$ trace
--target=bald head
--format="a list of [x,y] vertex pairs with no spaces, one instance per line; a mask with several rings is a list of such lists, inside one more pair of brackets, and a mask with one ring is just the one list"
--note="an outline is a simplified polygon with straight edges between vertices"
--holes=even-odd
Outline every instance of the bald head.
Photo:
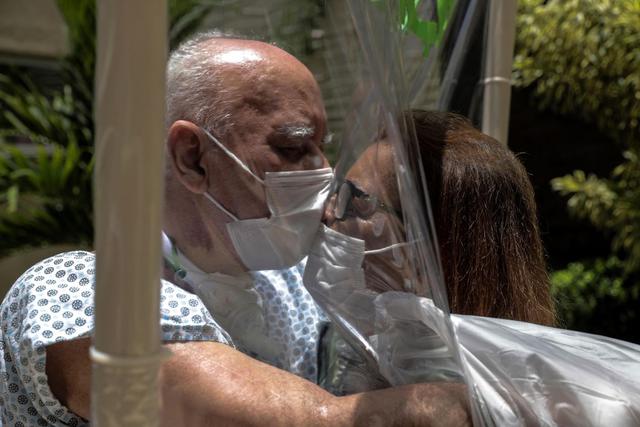
[[236,122],[233,110],[243,103],[259,112],[263,110],[267,111],[278,106],[273,104],[276,93],[282,99],[281,90],[293,91],[307,98],[311,97],[318,98],[313,102],[320,102],[320,91],[310,71],[298,59],[275,46],[260,41],[235,38],[213,33],[200,35],[184,43],[172,53],[169,62],[167,76],[167,127],[177,120],[188,120],[206,128],[216,135],[223,136]]
[[213,38],[202,42],[202,48],[211,53],[213,64],[222,66],[237,67],[246,70],[250,70],[258,66],[269,68],[276,67],[281,70],[287,70],[296,73],[304,74],[311,78],[311,74],[301,62],[293,56],[278,47],[260,41],[228,38],[224,39],[217,39]]

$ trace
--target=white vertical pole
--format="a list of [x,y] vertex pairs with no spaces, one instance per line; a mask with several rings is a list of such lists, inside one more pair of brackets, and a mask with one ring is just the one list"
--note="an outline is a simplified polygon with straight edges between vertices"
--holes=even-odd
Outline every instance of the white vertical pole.
[[96,87],[96,166],[94,187],[96,266],[95,334],[91,353],[93,364],[91,422],[97,426],[158,426],[159,400],[157,379],[161,355],[159,320],[159,306],[161,259],[161,217],[163,197],[164,150],[165,73],[167,44],[167,14],[165,1],[127,0],[98,0]]
[[517,0],[491,0],[489,7],[488,29],[486,42],[487,53],[485,58],[483,107],[482,116],[482,131],[506,145],[508,138],[508,131],[511,90],[511,77],[515,39],[517,4]]

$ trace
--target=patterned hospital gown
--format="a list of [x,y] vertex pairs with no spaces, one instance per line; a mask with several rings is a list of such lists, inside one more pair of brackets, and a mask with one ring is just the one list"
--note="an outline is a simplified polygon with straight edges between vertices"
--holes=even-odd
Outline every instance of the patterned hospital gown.
[[199,297],[219,324],[228,332],[238,349],[255,358],[313,382],[317,382],[317,358],[319,337],[326,326],[327,319],[303,285],[303,274],[307,259],[288,269],[255,271],[241,277],[232,277],[216,273],[212,274],[203,272],[175,247],[169,237],[163,233],[163,253],[168,269],[173,270],[176,283],[182,283]]
[[302,280],[305,262],[290,269],[280,271],[276,270],[270,271],[252,272],[255,288],[265,302],[264,311],[267,336],[279,345],[281,349],[275,361],[269,363],[275,366],[298,375],[313,382],[317,382],[317,362],[319,338],[327,322],[327,318],[304,287]]
[[[0,406],[2,410],[2,426],[80,426],[88,423],[64,407],[51,393],[45,373],[46,345],[90,336],[93,326],[94,255],[87,252],[69,252],[52,257],[33,266],[18,279],[6,296],[0,308],[0,322],[2,333],[0,344]],[[324,324],[324,317],[302,285],[303,263],[288,270],[253,272],[254,287],[264,302],[262,307],[266,328],[265,333],[277,349],[275,358],[264,357],[259,351],[247,351],[250,355],[315,382],[317,375],[317,349],[319,333]],[[200,298],[169,282],[163,281],[161,291],[161,320],[162,340],[169,341],[207,340],[234,345],[233,339],[210,314]]]

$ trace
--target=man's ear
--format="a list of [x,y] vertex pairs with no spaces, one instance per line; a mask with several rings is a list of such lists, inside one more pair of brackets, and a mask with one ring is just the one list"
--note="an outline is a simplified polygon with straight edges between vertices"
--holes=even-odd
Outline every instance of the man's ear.
[[206,136],[202,130],[195,124],[184,120],[178,120],[172,124],[168,131],[168,138],[167,147],[169,155],[168,161],[172,164],[172,168],[176,177],[189,191],[200,194],[204,193],[208,187],[208,171],[203,156],[208,143]]

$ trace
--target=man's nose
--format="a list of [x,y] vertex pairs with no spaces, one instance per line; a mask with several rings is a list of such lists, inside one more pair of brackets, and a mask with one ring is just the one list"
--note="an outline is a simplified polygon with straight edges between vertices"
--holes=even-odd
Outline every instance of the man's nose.
[[302,160],[303,168],[306,169],[319,169],[329,167],[330,165],[328,160],[321,149],[315,143],[309,142],[307,150],[307,153]]
[[330,228],[336,220],[335,214],[335,210],[337,195],[333,194],[335,195],[331,196],[325,204],[324,212],[323,213],[322,222],[326,224]]

